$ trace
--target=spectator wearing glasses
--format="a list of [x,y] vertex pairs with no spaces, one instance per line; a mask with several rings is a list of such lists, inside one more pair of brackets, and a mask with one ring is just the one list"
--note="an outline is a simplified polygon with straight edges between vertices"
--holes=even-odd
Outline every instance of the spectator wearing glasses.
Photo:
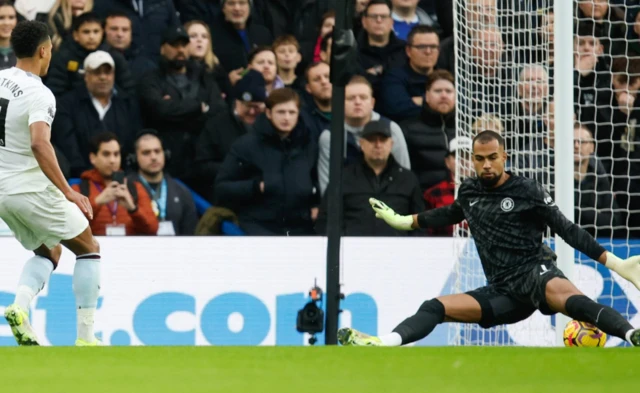
[[399,121],[419,115],[422,106],[424,101],[425,87],[428,77],[435,68],[439,53],[439,38],[437,33],[431,26],[415,26],[409,35],[405,50],[409,62],[404,66],[391,69],[385,75],[381,84],[377,110],[395,121]]
[[405,46],[405,42],[397,38],[395,33],[392,31],[393,23],[391,16],[391,10],[386,0],[371,0],[367,6],[362,16],[362,23],[363,29],[358,38],[359,63],[364,71],[363,75],[369,80],[374,88],[374,92],[378,92],[380,79],[385,71],[391,68],[403,66],[406,62]]

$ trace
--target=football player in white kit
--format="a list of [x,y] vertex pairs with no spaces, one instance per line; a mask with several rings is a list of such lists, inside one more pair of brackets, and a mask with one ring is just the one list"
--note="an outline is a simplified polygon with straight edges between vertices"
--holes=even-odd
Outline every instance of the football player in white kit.
[[50,127],[55,115],[56,103],[54,95],[42,82],[40,77],[47,74],[51,58],[52,45],[46,24],[34,21],[25,21],[19,23],[12,32],[11,43],[17,58],[16,67],[0,71],[0,218],[5,221],[23,247],[33,251],[35,255],[27,261],[20,277],[14,303],[6,308],[4,314],[19,345],[39,345],[37,337],[30,324],[28,317],[32,300],[45,286],[58,263],[62,251],[60,243],[73,252],[77,258],[72,281],[77,310],[77,336],[76,345],[85,346],[102,345],[94,336],[93,326],[100,286],[100,264],[99,245],[92,235],[87,218],[92,219],[93,214],[89,199],[71,189],[61,172],[50,140],[51,132]]

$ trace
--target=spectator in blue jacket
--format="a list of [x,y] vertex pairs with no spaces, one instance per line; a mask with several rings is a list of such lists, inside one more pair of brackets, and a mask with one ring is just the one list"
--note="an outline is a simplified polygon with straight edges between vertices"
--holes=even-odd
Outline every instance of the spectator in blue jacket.
[[230,208],[237,214],[241,227],[247,235],[260,236],[273,236],[310,235],[314,234],[313,223],[318,215],[319,195],[316,174],[317,145],[310,140],[306,127],[299,119],[300,100],[298,94],[290,88],[275,89],[267,99],[265,116],[261,116],[255,123],[253,132],[244,135],[233,144],[218,173],[215,189],[217,204]]
[[399,121],[419,115],[424,100],[425,86],[428,76],[435,68],[439,53],[439,38],[433,27],[420,25],[413,28],[409,34],[406,47],[406,52],[408,59],[408,64],[398,68],[393,68],[386,73],[381,83],[377,109],[381,113],[395,121]]

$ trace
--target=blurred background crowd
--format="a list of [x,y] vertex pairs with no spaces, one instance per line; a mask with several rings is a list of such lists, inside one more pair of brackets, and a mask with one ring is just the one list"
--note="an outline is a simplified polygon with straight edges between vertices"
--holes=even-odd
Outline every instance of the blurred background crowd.
[[[324,194],[329,182],[330,123],[332,116],[330,60],[335,13],[324,0],[0,0],[0,69],[16,65],[10,44],[11,30],[20,19],[41,20],[49,25],[55,48],[49,73],[43,80],[58,99],[51,137],[64,173],[77,189],[89,196],[95,212],[91,227],[96,235],[218,235],[224,232],[222,222],[232,222],[246,235],[268,236],[321,235],[326,231],[327,202]],[[344,236],[452,236],[453,227],[409,234],[395,231],[374,217],[367,202],[370,197],[380,198],[402,215],[452,204],[457,175],[468,176],[470,137],[456,137],[456,107],[465,106],[473,115],[464,126],[476,131],[490,129],[507,135],[528,135],[509,147],[516,152],[510,162],[514,168],[549,168],[553,155],[553,14],[549,0],[465,0],[458,31],[459,43],[454,45],[454,0],[357,0],[353,24],[358,46],[357,70],[345,89],[345,118],[346,142],[343,179]],[[574,131],[575,151],[576,220],[596,236],[638,236],[640,227],[640,185],[634,125],[640,116],[636,95],[640,85],[640,7],[631,0],[575,0],[574,72],[576,125]],[[468,81],[457,89],[455,50],[466,50]],[[528,15],[521,19],[503,15]]]

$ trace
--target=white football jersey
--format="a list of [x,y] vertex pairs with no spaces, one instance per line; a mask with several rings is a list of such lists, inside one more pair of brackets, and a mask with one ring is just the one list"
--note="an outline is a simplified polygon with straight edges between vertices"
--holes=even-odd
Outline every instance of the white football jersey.
[[54,95],[42,82],[40,77],[14,67],[0,71],[0,194],[17,194],[31,192],[41,192],[48,186],[52,184],[39,167],[31,149],[30,125],[41,120],[51,126],[56,113],[56,101]]

